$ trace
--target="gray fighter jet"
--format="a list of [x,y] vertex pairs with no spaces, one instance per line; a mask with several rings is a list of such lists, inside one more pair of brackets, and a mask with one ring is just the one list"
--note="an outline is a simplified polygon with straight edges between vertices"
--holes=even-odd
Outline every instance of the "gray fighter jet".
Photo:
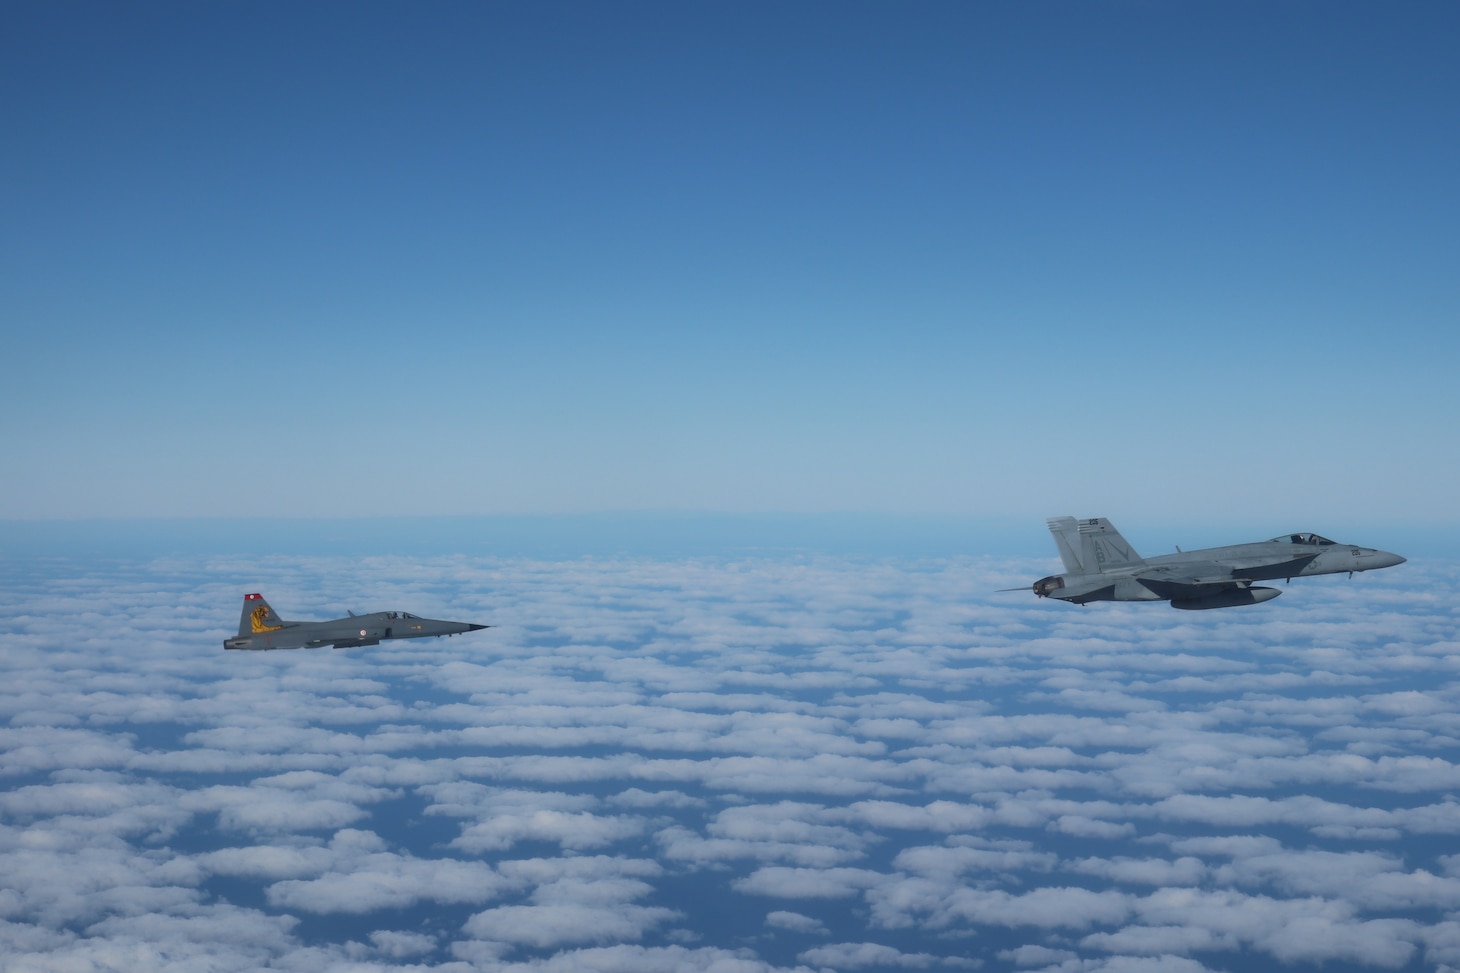
[[488,628],[483,625],[423,618],[404,612],[388,611],[317,622],[294,622],[281,620],[260,593],[244,595],[238,637],[224,640],[224,649],[257,650],[313,648],[329,645],[340,648],[376,645],[383,640],[453,635]]
[[1092,601],[1168,601],[1175,609],[1200,610],[1256,604],[1279,596],[1281,589],[1253,585],[1257,582],[1322,574],[1349,573],[1391,567],[1405,562],[1404,556],[1336,542],[1312,533],[1293,533],[1258,542],[1142,558],[1106,519],[1062,517],[1047,520],[1067,573],[1044,578],[1031,585],[1034,594],[1083,605]]

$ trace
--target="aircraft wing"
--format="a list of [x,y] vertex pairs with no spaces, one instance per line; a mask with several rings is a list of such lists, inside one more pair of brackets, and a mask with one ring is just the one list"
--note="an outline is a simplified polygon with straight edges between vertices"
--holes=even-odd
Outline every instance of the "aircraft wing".
[[[1245,588],[1258,581],[1268,581],[1296,576],[1319,555],[1312,553],[1276,562],[1270,557],[1224,558],[1220,560],[1180,562],[1160,566],[1159,573],[1141,573],[1142,581],[1188,586],[1196,590],[1173,597],[1185,598],[1204,597],[1224,588]],[[1148,584],[1154,591],[1167,597],[1163,590]]]
[[1251,581],[1246,579],[1236,580],[1231,579],[1194,582],[1171,582],[1142,579],[1145,586],[1163,599],[1175,601],[1188,601],[1205,599],[1224,592],[1251,588]]
[[1211,596],[1224,590],[1247,588],[1255,580],[1240,569],[1216,561],[1193,561],[1146,570],[1138,574],[1139,582],[1163,598],[1177,600],[1198,599]]
[[1230,558],[1217,563],[1234,573],[1250,571],[1254,573],[1261,572],[1263,579],[1268,580],[1276,578],[1294,576],[1320,555],[1318,552],[1300,554],[1290,558],[1276,560],[1270,557]]

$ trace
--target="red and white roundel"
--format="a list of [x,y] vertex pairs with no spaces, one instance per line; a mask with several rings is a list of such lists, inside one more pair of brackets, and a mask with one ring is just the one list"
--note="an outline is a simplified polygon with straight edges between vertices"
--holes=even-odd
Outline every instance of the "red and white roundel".
[[367,635],[367,631],[365,630],[360,630],[360,635],[361,637],[365,637]]

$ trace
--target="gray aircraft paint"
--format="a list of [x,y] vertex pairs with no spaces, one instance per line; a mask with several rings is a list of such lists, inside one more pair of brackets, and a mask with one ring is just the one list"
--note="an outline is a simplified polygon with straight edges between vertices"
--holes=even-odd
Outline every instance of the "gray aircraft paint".
[[328,645],[339,648],[375,645],[384,640],[447,636],[488,628],[483,625],[423,618],[406,612],[386,611],[316,622],[297,622],[281,620],[261,594],[251,593],[244,596],[238,636],[224,641],[224,648],[232,650],[263,650],[313,648]]
[[1293,533],[1264,541],[1142,558],[1105,518],[1056,517],[1046,521],[1067,573],[1042,578],[1030,587],[1034,594],[1082,605],[1092,601],[1169,601],[1174,608],[1197,610],[1255,604],[1277,597],[1281,589],[1254,585],[1255,581],[1274,580],[1323,574],[1348,573],[1384,568],[1404,563],[1405,557],[1376,549],[1341,544],[1312,533]]

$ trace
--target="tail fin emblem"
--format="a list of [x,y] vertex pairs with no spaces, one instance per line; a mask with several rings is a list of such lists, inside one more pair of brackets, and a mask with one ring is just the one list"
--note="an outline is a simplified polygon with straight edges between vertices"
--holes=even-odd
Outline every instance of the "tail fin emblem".
[[252,630],[255,634],[279,630],[283,627],[276,625],[272,626],[267,624],[267,617],[270,611],[266,604],[253,609],[250,615]]

